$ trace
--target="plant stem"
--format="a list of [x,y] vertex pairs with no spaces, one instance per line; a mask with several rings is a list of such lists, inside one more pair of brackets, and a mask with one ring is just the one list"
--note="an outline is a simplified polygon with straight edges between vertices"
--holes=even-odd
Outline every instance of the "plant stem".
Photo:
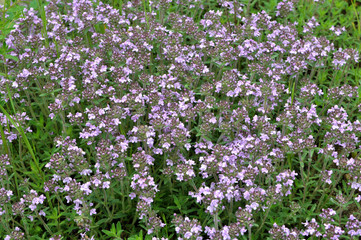
[[302,203],[304,204],[307,188],[306,182],[304,176],[305,175],[304,172],[304,164],[302,159],[301,152],[299,152],[298,155],[300,163],[300,168],[302,183],[303,181],[304,190]]
[[271,207],[269,206],[267,209],[266,213],[265,213],[264,217],[260,226],[256,232],[255,234],[257,237],[259,233],[263,227],[270,211]]
[[218,213],[217,211],[214,215],[214,222],[215,228],[218,232],[219,227],[218,229]]
[[53,233],[45,222],[39,214],[40,213],[36,212],[38,218],[42,223],[44,227],[48,232],[52,237],[53,235]]
[[247,228],[248,230],[248,239],[251,240],[252,240],[252,235],[251,228],[248,224]]
[[249,16],[250,12],[250,8],[252,1],[253,0],[249,0],[247,5],[246,16]]
[[149,28],[149,22],[147,13],[146,8],[146,0],[143,0],[144,10],[144,12],[147,24],[148,30]]

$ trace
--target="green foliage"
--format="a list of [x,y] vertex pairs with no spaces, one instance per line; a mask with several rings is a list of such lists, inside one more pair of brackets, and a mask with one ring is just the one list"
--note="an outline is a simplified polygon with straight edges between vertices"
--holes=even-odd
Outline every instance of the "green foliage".
[[[36,94],[31,95],[32,100],[28,107],[32,114],[32,119],[29,124],[33,132],[27,134],[18,122],[10,116],[16,113],[23,111],[23,107],[10,97],[10,102],[0,102],[0,110],[16,128],[21,137],[17,143],[9,144],[5,138],[4,128],[0,124],[0,133],[3,144],[2,149],[3,153],[12,155],[12,171],[7,184],[12,185],[18,191],[13,194],[20,198],[19,189],[25,189],[30,186],[42,192],[44,181],[50,180],[52,176],[44,174],[45,165],[53,154],[60,150],[53,145],[54,136],[66,135],[73,139],[77,138],[81,130],[65,124],[61,118],[50,119],[46,103],[54,98],[61,89],[56,89],[49,93],[35,86],[31,91]],[[310,219],[316,216],[317,210],[333,205],[346,209],[351,207],[351,201],[341,204],[335,200],[335,192],[329,191],[312,178],[312,173],[320,173],[322,165],[311,163],[306,151],[302,158],[306,161],[301,161],[291,154],[287,155],[285,165],[291,169],[305,169],[311,165],[309,172],[305,171],[301,173],[306,182],[300,178],[295,181],[295,186],[288,200],[273,206],[265,220],[263,228],[268,229],[272,227],[273,223],[293,225],[301,228],[300,222],[305,219]],[[352,0],[350,5],[347,1],[340,0],[334,1],[328,0],[322,5],[310,4],[305,0],[301,0],[297,11],[290,14],[287,20],[299,23],[299,28],[314,15],[317,15],[320,25],[315,31],[315,35],[322,36],[329,34],[331,26],[346,26],[347,32],[339,36],[330,37],[337,48],[357,47],[361,51],[361,6],[358,1]],[[94,225],[91,231],[99,239],[121,239],[138,240],[152,238],[135,226],[137,218],[135,209],[136,205],[129,200],[130,189],[123,189],[126,183],[113,183],[111,188],[98,194],[99,198],[93,199],[97,209],[101,209],[102,215],[94,216]],[[183,183],[175,183],[171,180],[164,178],[159,171],[156,181],[162,183],[154,203],[156,212],[162,217],[164,222],[171,223],[170,213],[174,212],[196,218],[205,226],[213,221],[204,211],[203,207],[187,194],[188,185]],[[16,19],[21,18],[23,9],[27,7],[32,7],[39,11],[44,27],[42,31],[43,37],[47,39],[46,25],[47,21],[43,1],[17,1],[11,4],[7,1],[1,11],[0,32],[0,75],[8,78],[8,70],[4,63],[6,59],[19,61],[19,59],[9,54],[12,50],[4,41],[14,26]],[[71,220],[77,218],[74,212],[67,212],[68,206],[64,204],[53,205],[57,200],[55,194],[47,197],[49,207],[45,208],[47,224],[55,233],[70,237],[65,239],[76,239],[77,227]],[[321,68],[314,79],[326,89],[332,86],[332,77],[338,79],[347,74],[344,80],[360,87],[361,79],[361,67],[352,67],[344,73],[335,73],[327,67]],[[205,10],[196,7],[191,9],[186,5],[171,4],[165,14],[165,20],[170,13],[175,12],[192,17],[198,22],[206,10],[219,8],[216,0],[204,1]],[[30,239],[45,239],[45,227],[36,218],[34,223],[26,220],[21,224],[29,230]],[[277,4],[277,0],[269,1],[239,1],[246,5],[250,2],[250,12],[255,13],[261,10],[273,13]],[[204,133],[195,123],[192,132],[195,138],[203,138],[213,142],[218,139],[218,133]],[[329,102],[328,96],[324,94],[323,98],[317,98],[311,101],[325,109]],[[342,190],[348,195],[351,191],[349,186],[344,183],[333,186],[338,191]],[[125,1],[117,0],[110,0],[105,2],[121,10]],[[354,103],[346,103],[353,105],[355,112],[351,112],[353,118],[361,120],[360,116],[357,112],[357,105],[361,102],[360,98]],[[290,82],[290,91],[292,95],[292,102],[297,96],[297,87],[296,82]],[[85,151],[87,156],[95,163],[96,152],[89,147]],[[99,23],[93,27],[97,32],[105,33],[107,27]],[[174,230],[167,227],[161,234],[168,237],[174,236]],[[226,210],[218,215],[227,220],[231,217]],[[149,2],[144,1],[144,12],[150,14]],[[304,198],[315,200],[319,199],[319,205],[304,201]],[[125,160],[126,167],[132,170],[130,158]],[[300,209],[294,210],[291,206],[296,202],[300,203]],[[265,215],[261,215],[254,226],[259,225]],[[220,22],[234,21],[225,16]],[[84,148],[88,147],[87,141],[80,142]],[[267,239],[260,232],[257,239]],[[9,87],[6,92],[11,96],[13,92]],[[107,99],[102,99],[93,104],[100,104]],[[0,235],[5,235],[5,229],[0,229]],[[208,63],[225,70],[214,62]],[[26,181],[29,177],[32,181],[28,186]],[[156,46],[154,51],[160,51],[160,46]],[[87,106],[79,104],[83,111]],[[337,176],[341,177],[346,173],[340,172]],[[77,219],[80,224],[85,219]],[[359,88],[359,97],[361,94],[361,88]],[[124,128],[121,133],[126,134]],[[319,129],[320,133],[325,130]],[[355,204],[360,208],[359,203]]]
[[121,240],[121,235],[123,231],[121,227],[121,223],[119,221],[116,225],[116,227],[114,223],[113,223],[110,231],[106,230],[102,230],[102,232],[103,232],[111,239],[117,240]]

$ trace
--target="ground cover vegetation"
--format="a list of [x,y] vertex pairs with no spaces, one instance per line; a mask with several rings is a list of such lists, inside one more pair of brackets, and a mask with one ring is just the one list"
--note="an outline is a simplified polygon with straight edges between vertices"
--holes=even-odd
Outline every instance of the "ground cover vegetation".
[[229,1],[146,0],[140,1],[53,0],[37,1],[5,1],[1,7],[0,64],[0,237],[5,239],[246,239],[358,239],[361,235],[361,157],[360,86],[361,11],[360,2],[335,0]]

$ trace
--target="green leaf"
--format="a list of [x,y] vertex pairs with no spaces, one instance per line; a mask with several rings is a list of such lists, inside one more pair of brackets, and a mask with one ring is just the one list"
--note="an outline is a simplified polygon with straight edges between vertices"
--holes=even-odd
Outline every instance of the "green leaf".
[[112,199],[108,201],[109,203],[114,204],[119,204],[122,202],[118,199]]
[[106,234],[108,236],[112,237],[116,237],[118,236],[114,233],[110,231],[106,230],[102,230],[102,232]]
[[116,228],[117,230],[118,236],[119,238],[121,234],[123,231],[121,225],[121,223],[119,222],[117,222]]
[[59,219],[62,215],[61,212],[58,216],[57,209],[58,208],[53,208],[52,214],[47,216],[47,218],[55,220]]
[[181,209],[181,205],[178,198],[174,195],[173,194],[174,201],[177,206],[180,211]]
[[179,208],[175,206],[168,206],[167,209],[174,210],[178,210]]
[[100,225],[108,221],[108,219],[102,219],[100,220],[95,224],[99,226]]
[[128,240],[143,240],[143,231],[141,230],[139,234],[140,235],[134,235],[128,238]]
[[[26,8],[25,6],[17,5],[13,5],[5,11],[7,11],[7,13],[11,13],[24,12],[22,11]],[[0,0],[0,4],[1,4],[1,0]]]
[[113,223],[111,228],[111,232],[116,233],[116,231],[115,224]]

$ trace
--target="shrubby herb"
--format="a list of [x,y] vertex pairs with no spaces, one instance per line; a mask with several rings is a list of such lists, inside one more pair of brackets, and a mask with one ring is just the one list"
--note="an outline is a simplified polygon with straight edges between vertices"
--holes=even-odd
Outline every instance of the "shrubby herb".
[[6,239],[144,239],[184,239],[357,239],[361,234],[360,211],[361,171],[360,148],[361,124],[359,120],[359,51],[353,46],[344,46],[341,37],[351,37],[344,26],[323,23],[320,15],[303,14],[315,6],[320,12],[331,9],[335,1],[281,1],[265,10],[260,3],[232,1],[113,1],[109,3],[92,0],[49,0],[29,2],[27,7],[15,4],[3,7],[2,24],[8,28],[3,30],[2,71],[0,78],[1,103],[0,208],[0,235]]

